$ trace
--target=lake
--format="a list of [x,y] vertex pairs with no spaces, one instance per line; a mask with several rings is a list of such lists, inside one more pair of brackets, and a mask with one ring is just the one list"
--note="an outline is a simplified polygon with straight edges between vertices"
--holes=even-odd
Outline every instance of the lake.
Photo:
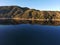
[[11,21],[7,20],[9,21],[0,21],[0,45],[60,45],[60,25],[59,27],[60,22],[44,21],[45,22],[39,21],[15,21],[9,20]]

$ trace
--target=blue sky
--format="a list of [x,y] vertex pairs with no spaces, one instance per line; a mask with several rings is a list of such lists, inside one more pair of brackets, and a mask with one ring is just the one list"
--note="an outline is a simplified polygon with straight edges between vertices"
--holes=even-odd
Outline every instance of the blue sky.
[[23,7],[27,7],[36,9],[41,10],[57,10],[58,11],[59,10],[60,12],[60,0],[0,0],[0,6],[6,6],[15,5]]

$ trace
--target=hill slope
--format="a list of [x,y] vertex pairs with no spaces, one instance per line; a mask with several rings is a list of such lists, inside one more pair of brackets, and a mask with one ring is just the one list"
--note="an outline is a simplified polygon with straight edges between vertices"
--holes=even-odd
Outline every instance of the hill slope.
[[0,6],[0,18],[18,18],[31,19],[60,19],[60,11],[41,11],[33,9],[30,9],[26,7],[13,6]]

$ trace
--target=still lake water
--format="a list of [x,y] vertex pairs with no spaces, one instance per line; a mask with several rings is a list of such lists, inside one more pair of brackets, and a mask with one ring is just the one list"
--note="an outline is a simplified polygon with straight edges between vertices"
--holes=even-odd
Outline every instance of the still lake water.
[[[11,24],[9,23],[9,24],[2,24],[0,25],[0,45],[60,45],[60,26],[58,25],[58,26],[55,26],[55,25],[48,25],[48,23],[45,22],[44,23],[42,22],[42,23],[38,24],[37,23],[31,24],[31,22],[30,23],[22,23],[22,24],[20,23],[20,24],[17,24],[15,23],[15,24]],[[49,24],[51,24],[50,21]],[[45,23],[47,24],[45,25]],[[55,23],[55,24],[57,24]],[[54,23],[53,24],[54,24]],[[43,25],[42,24],[43,24]]]

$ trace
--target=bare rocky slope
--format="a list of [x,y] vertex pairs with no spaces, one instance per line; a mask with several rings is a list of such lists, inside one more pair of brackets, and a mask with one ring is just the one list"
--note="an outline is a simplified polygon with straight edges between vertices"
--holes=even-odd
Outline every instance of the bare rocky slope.
[[18,18],[31,19],[60,19],[60,11],[39,11],[41,10],[32,9],[25,7],[13,6],[0,6],[0,18]]

